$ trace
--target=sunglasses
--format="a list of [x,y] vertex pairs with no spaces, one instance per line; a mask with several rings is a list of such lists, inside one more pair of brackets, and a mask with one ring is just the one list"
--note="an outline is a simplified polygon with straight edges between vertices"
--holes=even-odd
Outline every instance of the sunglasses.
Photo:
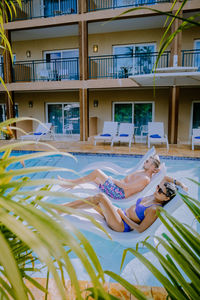
[[159,195],[160,194],[164,194],[167,198],[168,196],[159,185],[157,185]]

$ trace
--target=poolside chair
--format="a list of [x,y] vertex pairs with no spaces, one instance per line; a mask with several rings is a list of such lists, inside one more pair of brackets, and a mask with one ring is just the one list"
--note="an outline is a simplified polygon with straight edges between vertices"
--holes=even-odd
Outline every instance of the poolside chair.
[[115,142],[126,143],[130,144],[129,145],[129,149],[131,146],[131,144],[133,140],[134,130],[134,124],[128,123],[120,123],[118,135],[114,137],[113,138],[111,144],[112,147]]
[[100,141],[109,142],[111,143],[113,138],[117,135],[118,123],[118,122],[105,121],[104,124],[103,130],[102,134],[96,135],[98,136],[94,136],[94,145],[96,145],[96,142]]
[[169,149],[168,139],[166,134],[164,134],[164,127],[163,122],[148,122],[148,148],[150,148],[150,144],[165,143],[168,151]]
[[90,164],[86,167],[78,172],[82,174],[92,170],[99,169],[104,170],[117,175],[127,175],[137,170],[142,168],[145,161],[151,156],[155,155],[156,151],[154,145],[152,148],[147,151],[145,155],[141,157],[141,158],[136,165],[130,168],[125,168],[121,167],[118,165],[108,161],[103,161],[95,162]]
[[55,138],[54,133],[52,129],[52,123],[44,123],[42,124],[40,123],[35,131],[36,132],[30,132],[26,135],[20,136],[21,140],[33,140],[37,142],[42,139],[53,139]]
[[[93,209],[83,209],[79,210],[76,210],[76,213],[71,215],[66,215],[64,216],[66,220],[65,225],[66,229],[71,224],[73,224],[80,229],[87,231],[92,232],[108,240],[108,237],[103,230],[106,230],[112,240],[120,243],[124,246],[131,246],[136,245],[139,241],[143,241],[145,238],[149,237],[147,241],[153,243],[155,234],[161,224],[162,224],[159,218],[147,229],[143,232],[139,234],[136,230],[129,232],[117,232],[112,230],[107,224],[103,216],[99,214]],[[174,198],[165,205],[164,208],[168,213],[172,213],[181,206],[181,198],[178,193]],[[91,220],[91,216],[98,223],[99,227],[95,226]],[[186,194],[180,187],[179,191],[183,194]]]
[[200,145],[200,129],[198,128],[194,129],[192,131],[192,150],[194,150],[194,146],[196,145]]

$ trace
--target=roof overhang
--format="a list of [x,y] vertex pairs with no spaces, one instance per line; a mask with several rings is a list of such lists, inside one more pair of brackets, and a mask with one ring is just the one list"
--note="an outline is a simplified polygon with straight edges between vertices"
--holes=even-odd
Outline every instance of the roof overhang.
[[192,72],[185,71],[187,72],[171,72],[171,70],[170,69],[168,73],[166,69],[165,71],[161,73],[159,69],[159,72],[158,72],[151,74],[147,74],[131,76],[128,78],[130,78],[138,84],[138,85],[143,87],[148,86],[177,86],[200,86],[200,72],[196,71]]

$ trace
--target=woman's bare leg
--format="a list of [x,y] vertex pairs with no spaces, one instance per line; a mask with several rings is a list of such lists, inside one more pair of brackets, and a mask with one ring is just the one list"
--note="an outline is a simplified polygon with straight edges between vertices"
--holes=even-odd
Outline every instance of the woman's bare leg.
[[72,186],[80,184],[89,182],[93,182],[97,184],[102,184],[106,181],[108,177],[105,173],[98,169],[95,170],[89,174],[83,177],[76,179],[65,179],[59,176],[58,175],[58,179],[63,181],[64,183],[61,185],[64,187],[69,187],[69,185],[73,185]]
[[83,200],[79,200],[63,204],[64,206],[76,209],[81,208],[94,208],[96,211],[104,216],[109,227],[116,231],[122,232],[124,229],[124,225],[122,220],[114,205],[112,203],[103,193],[101,193],[94,196],[86,198],[87,203]]

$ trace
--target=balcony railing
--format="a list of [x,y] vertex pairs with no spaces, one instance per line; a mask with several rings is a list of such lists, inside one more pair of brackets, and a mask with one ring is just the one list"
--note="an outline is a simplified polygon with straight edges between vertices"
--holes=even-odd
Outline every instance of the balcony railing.
[[32,18],[51,17],[68,14],[77,14],[77,0],[42,0],[44,1],[37,0],[39,1],[33,0],[22,0],[22,5],[21,9],[17,3],[16,4],[16,17],[13,12],[13,18],[11,21],[21,20],[32,19]]
[[92,11],[108,9],[122,8],[129,7],[135,7],[145,5],[153,5],[159,3],[168,3],[172,1],[170,0],[89,0],[88,3],[88,11]]
[[[97,56],[89,57],[89,79],[108,78],[112,79],[123,78],[127,78],[133,75],[148,74],[152,72],[155,63],[158,56],[158,52],[151,53],[142,53],[131,55],[119,55]],[[169,67],[170,53],[169,51],[164,52],[159,61],[157,68],[162,68]]]
[[63,59],[57,59],[48,61],[44,60],[22,61],[14,63],[13,68],[13,82],[21,82],[44,81],[50,81],[73,80],[79,80],[79,58],[67,58]]
[[194,50],[182,50],[182,66],[185,67],[196,67],[198,72],[199,70],[200,72],[200,49],[196,49]]

